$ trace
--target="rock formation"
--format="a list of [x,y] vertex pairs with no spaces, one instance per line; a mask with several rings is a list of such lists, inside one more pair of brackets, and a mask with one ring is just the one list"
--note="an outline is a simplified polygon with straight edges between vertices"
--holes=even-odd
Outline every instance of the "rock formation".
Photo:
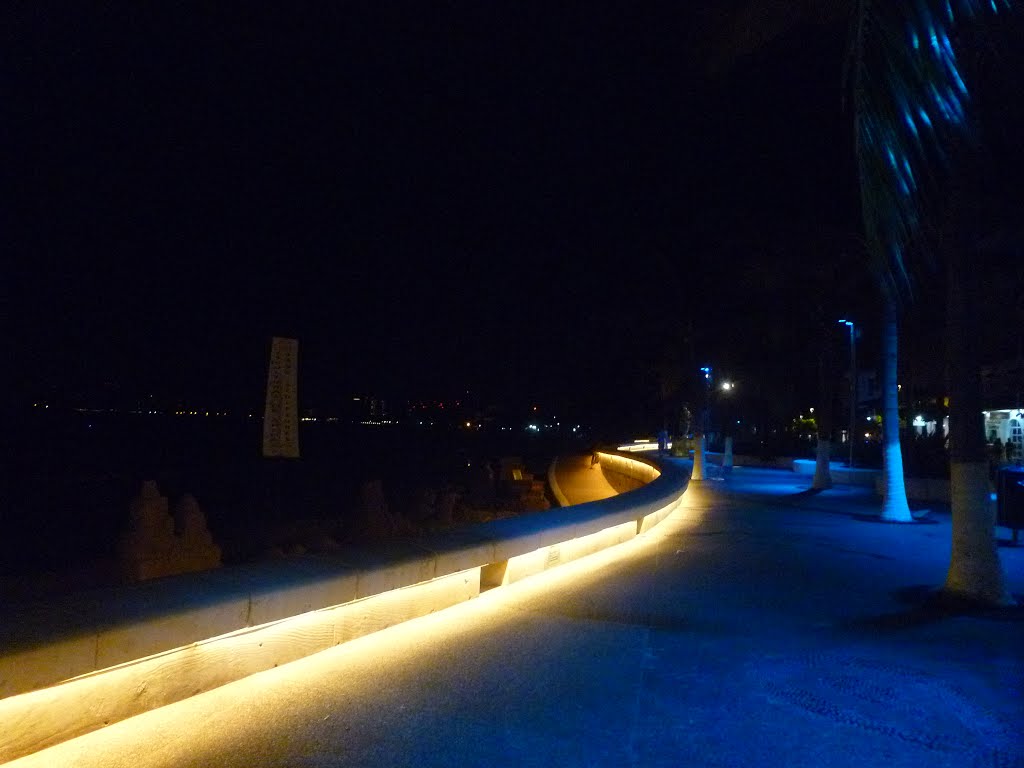
[[218,567],[221,563],[221,551],[214,542],[206,524],[206,519],[194,497],[186,494],[176,506],[173,518],[169,510],[168,499],[160,493],[155,481],[145,481],[138,496],[131,501],[128,529],[122,536],[118,546],[118,553],[124,575],[128,581],[139,581],[169,575]]

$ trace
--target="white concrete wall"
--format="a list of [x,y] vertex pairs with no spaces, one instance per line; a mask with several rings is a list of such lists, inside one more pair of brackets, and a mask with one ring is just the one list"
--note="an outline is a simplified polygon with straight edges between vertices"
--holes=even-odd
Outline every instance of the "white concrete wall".
[[[851,470],[849,467],[839,466],[834,463],[830,465],[830,472],[833,482],[838,484],[855,485],[871,487],[875,487],[882,475],[881,470],[855,467]],[[792,464],[792,470],[797,474],[809,476],[814,476],[816,460],[804,459],[793,459]]]
[[642,488],[609,499],[509,518],[386,546],[163,578],[126,587],[79,594],[44,604],[0,609],[0,763],[109,724],[406,620],[467,600],[489,587],[506,584],[632,538],[660,522],[680,504],[688,479],[684,468],[646,458],[603,453],[600,459],[622,472],[648,481]]
[[[906,493],[908,500],[931,501],[950,503],[951,499],[950,490],[950,483],[948,479],[934,478],[904,478]],[[877,495],[883,495],[882,478],[878,478],[875,487]]]
[[616,473],[645,484],[649,483],[656,479],[661,473],[655,462],[642,455],[632,456],[627,456],[620,453],[599,452],[600,466],[604,473]]
[[[764,458],[757,456],[734,453],[733,462],[733,467],[748,467],[782,469],[792,469],[793,458],[789,457],[778,457]],[[724,454],[718,452],[705,451],[705,461],[709,464],[721,466]]]
[[[915,478],[908,477],[904,479],[907,497],[909,500],[950,502],[949,480],[940,478]],[[873,487],[878,495],[882,495],[882,471],[873,469],[860,469],[855,467],[851,470],[846,467],[832,465],[830,470],[834,483]],[[799,475],[813,476],[815,469],[815,461],[798,459],[792,462],[792,470]]]

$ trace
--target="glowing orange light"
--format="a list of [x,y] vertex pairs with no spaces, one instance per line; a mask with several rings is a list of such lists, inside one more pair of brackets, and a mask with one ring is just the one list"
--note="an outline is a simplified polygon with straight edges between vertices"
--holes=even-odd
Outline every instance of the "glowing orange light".
[[[439,613],[423,622],[416,618],[469,601],[477,602],[482,587],[505,585],[524,579],[549,588],[574,584],[582,576],[638,549],[622,549],[682,506],[678,495],[660,509],[635,520],[621,522],[597,532],[557,541],[554,528],[538,540],[549,542],[534,551],[349,602],[250,627],[98,671],[47,688],[0,700],[0,722],[18,724],[19,731],[0,743],[0,761],[26,753],[100,726],[205,690],[210,691],[223,684],[414,618],[407,631],[432,635],[444,620]],[[657,467],[627,457],[601,453],[602,463],[648,481],[659,476]],[[40,755],[41,765],[68,764],[54,754]],[[563,569],[562,564],[576,560],[588,562],[577,569]],[[372,642],[362,645],[375,654],[379,644]],[[127,734],[133,730],[126,726],[111,733]],[[457,612],[455,622],[461,622],[465,615]],[[486,597],[505,590],[488,590]]]

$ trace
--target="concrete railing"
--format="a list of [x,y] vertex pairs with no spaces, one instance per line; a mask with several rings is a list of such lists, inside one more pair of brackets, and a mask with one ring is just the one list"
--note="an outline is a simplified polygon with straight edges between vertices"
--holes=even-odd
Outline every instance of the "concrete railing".
[[627,455],[610,452],[599,452],[601,470],[606,474],[613,473],[621,475],[645,485],[657,479],[662,474],[656,461],[643,456]]
[[[908,500],[940,502],[947,504],[951,502],[950,480],[941,478],[904,478],[906,496]],[[875,490],[877,495],[881,496],[884,491],[883,479],[880,475],[875,482]]]
[[[839,466],[833,463],[830,467],[830,474],[834,483],[846,485],[855,485],[871,487],[875,487],[876,483],[881,477],[882,473],[880,469],[876,469]],[[810,459],[794,459],[792,463],[792,468],[795,473],[808,476],[813,476],[815,472],[816,462]]]
[[681,503],[687,480],[685,468],[647,458],[601,453],[602,465],[647,482],[639,489],[604,500],[524,515],[375,547],[169,577],[129,586],[74,594],[44,604],[5,606],[0,616],[0,763],[22,756],[126,718],[177,701],[384,628],[471,599],[481,593],[631,539],[662,521]]
[[[790,457],[765,457],[736,453],[733,458],[733,467],[745,467],[775,469],[793,469],[794,460]],[[705,455],[705,460],[708,464],[720,466],[723,462],[724,453],[707,451]]]
[[[904,481],[907,500],[950,503],[949,479],[939,478],[923,478],[905,477]],[[832,465],[830,471],[833,482],[837,484],[872,487],[878,496],[883,495],[884,482],[883,471],[879,469],[848,467]],[[793,471],[800,475],[813,476],[815,469],[815,462],[811,460],[793,460]]]

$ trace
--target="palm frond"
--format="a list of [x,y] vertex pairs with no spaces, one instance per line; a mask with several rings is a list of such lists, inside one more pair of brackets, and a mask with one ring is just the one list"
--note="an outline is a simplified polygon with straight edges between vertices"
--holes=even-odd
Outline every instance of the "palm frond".
[[928,251],[920,247],[922,226],[953,163],[953,148],[973,141],[970,92],[959,61],[955,39],[963,28],[1014,10],[1012,0],[857,0],[848,64],[854,103],[855,136],[865,237],[874,270],[887,298],[900,304],[914,297],[914,275],[929,263]]

